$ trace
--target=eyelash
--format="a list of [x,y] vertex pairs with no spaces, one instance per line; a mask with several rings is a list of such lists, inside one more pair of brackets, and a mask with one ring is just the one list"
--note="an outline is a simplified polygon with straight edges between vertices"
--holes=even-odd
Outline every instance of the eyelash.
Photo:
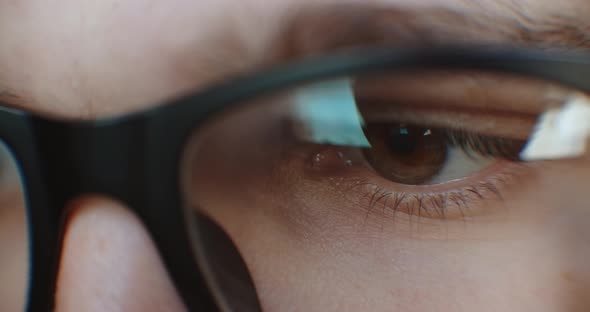
[[526,142],[521,140],[509,140],[502,138],[486,136],[464,130],[458,130],[448,129],[444,132],[446,133],[447,142],[450,146],[461,148],[462,151],[471,156],[472,152],[476,152],[483,156],[500,158],[512,161],[518,161],[519,159],[518,155]]
[[[445,190],[432,192],[431,185],[421,185],[415,186],[399,184],[382,177],[378,174],[364,165],[351,165],[347,158],[342,156],[341,148],[333,146],[324,147],[322,153],[313,153],[311,163],[313,168],[319,155],[335,154],[341,160],[338,171],[325,171],[328,176],[343,174],[354,180],[349,180],[349,186],[342,189],[342,184],[333,186],[341,193],[349,195],[351,200],[364,209],[367,216],[376,213],[394,217],[401,212],[411,217],[445,220],[467,220],[479,214],[485,214],[490,212],[486,209],[478,209],[472,206],[486,205],[493,202],[505,208],[503,193],[507,186],[514,184],[516,179],[520,178],[527,165],[516,160],[518,153],[514,153],[514,146],[522,146],[523,142],[486,136],[464,130],[445,129],[448,144],[461,149],[468,155],[474,153],[499,159],[495,168],[488,168],[477,174],[486,177],[470,184],[457,187],[449,186],[444,186]],[[493,174],[485,173],[493,170]]]
[[[504,198],[499,187],[497,186],[508,182],[512,175],[508,174],[502,174],[494,177],[494,181],[481,182],[476,185],[467,186],[457,190],[436,193],[398,192],[389,190],[384,187],[372,182],[360,182],[353,188],[362,187],[368,188],[363,197],[367,200],[366,207],[366,211],[367,215],[371,214],[376,212],[377,207],[382,206],[381,214],[385,214],[386,209],[391,210],[393,217],[399,212],[403,212],[407,214],[419,218],[440,219],[444,220],[451,219],[453,220],[458,219],[464,221],[478,214],[474,212],[470,204],[474,201],[481,202],[492,200],[496,200],[503,205]],[[455,212],[450,210],[456,208]]]

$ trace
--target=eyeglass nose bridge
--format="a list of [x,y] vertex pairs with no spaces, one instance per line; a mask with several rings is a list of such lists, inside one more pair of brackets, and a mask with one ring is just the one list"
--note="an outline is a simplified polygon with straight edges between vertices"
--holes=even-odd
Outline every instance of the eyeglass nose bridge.
[[39,154],[47,185],[50,189],[50,194],[66,199],[86,193],[99,193],[127,201],[134,197],[133,194],[143,193],[143,185],[145,173],[146,132],[141,120],[126,122],[103,125],[90,122],[66,123],[51,121],[45,121],[37,124],[35,130]]

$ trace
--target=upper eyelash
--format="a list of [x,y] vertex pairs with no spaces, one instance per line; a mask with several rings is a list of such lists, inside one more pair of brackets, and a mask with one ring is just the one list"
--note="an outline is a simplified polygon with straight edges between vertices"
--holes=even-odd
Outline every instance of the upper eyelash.
[[497,137],[487,136],[464,130],[445,129],[445,132],[448,144],[461,148],[468,156],[474,151],[484,156],[497,157],[512,161],[518,161],[520,152],[527,141],[522,140],[508,139]]

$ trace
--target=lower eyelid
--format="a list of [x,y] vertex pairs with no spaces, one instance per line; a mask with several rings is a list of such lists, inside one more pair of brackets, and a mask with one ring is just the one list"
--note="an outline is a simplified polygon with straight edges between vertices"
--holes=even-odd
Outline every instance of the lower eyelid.
[[369,184],[366,188],[360,192],[366,194],[362,196],[369,199],[364,201],[364,206],[370,213],[376,205],[395,213],[399,212],[422,218],[448,220],[466,220],[489,213],[484,208],[484,201],[493,200],[497,202],[502,201],[503,197],[502,193],[497,185],[503,182],[500,177],[493,181],[481,182],[453,190],[440,192],[400,192],[390,191],[377,184]]
[[465,221],[505,212],[505,195],[510,195],[514,192],[518,192],[518,187],[532,169],[525,164],[499,160],[485,169],[471,176],[435,185],[422,185],[416,186],[399,184],[385,179],[369,167],[353,149],[333,147],[325,147],[308,153],[308,158],[305,173],[306,177],[322,183],[327,183],[334,192],[341,192],[343,197],[348,201],[353,203],[367,215],[382,215],[382,217],[391,217],[397,214],[403,214],[423,219],[444,220],[450,221],[455,220]]

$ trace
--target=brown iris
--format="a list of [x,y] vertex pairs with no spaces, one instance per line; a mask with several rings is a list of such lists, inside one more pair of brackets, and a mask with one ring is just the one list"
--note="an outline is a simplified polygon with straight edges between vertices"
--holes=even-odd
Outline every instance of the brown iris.
[[424,184],[434,177],[444,166],[447,155],[447,141],[444,131],[405,124],[377,123],[367,124],[364,129],[365,135],[373,147],[364,151],[365,157],[377,172],[388,179],[401,184],[414,185]]

